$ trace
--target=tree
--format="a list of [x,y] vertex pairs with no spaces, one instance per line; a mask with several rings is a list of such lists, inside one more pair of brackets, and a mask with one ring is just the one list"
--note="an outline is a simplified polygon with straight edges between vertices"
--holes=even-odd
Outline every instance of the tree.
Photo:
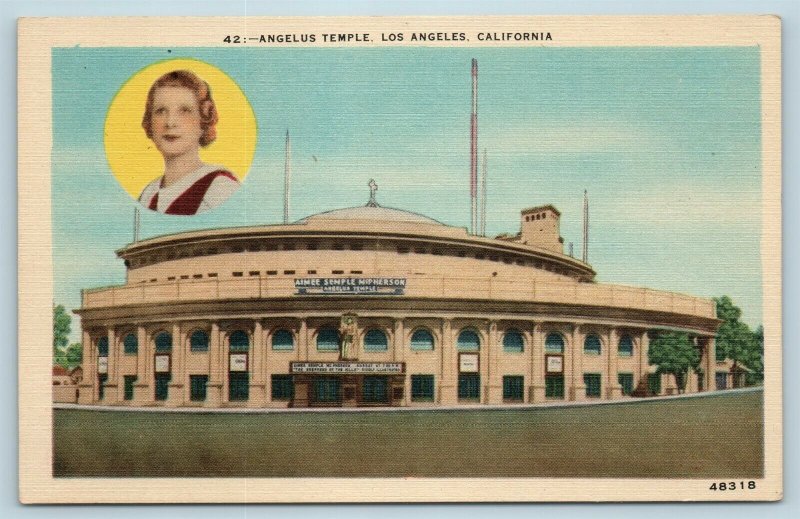
[[69,335],[71,331],[71,318],[63,305],[58,305],[53,308],[53,351],[54,361],[61,357],[69,342]]
[[674,332],[662,332],[655,335],[650,343],[648,355],[650,364],[657,366],[658,373],[673,374],[679,392],[683,391],[685,382],[689,369],[697,369],[701,360],[700,353],[686,334]]
[[754,333],[747,324],[740,321],[741,311],[727,295],[715,299],[717,317],[723,321],[717,333],[716,342],[717,360],[731,359],[733,363],[731,370],[733,372],[737,371],[740,364],[752,372],[763,373],[763,327],[759,326]]
[[71,369],[81,364],[82,360],[82,347],[81,343],[72,343],[66,350],[64,358],[65,358],[65,367]]

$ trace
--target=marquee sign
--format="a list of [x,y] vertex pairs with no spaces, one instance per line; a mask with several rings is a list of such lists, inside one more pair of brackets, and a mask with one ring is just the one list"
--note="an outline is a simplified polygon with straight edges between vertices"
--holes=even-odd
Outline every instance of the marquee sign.
[[345,278],[295,278],[296,295],[335,295],[348,294],[371,295],[403,295],[406,284],[406,278],[360,278],[349,277]]
[[290,362],[290,373],[303,374],[402,374],[404,371],[404,363],[400,362]]

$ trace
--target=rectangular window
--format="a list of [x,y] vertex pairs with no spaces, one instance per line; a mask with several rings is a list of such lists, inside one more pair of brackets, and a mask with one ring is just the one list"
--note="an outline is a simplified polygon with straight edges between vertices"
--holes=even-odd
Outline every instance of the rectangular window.
[[411,375],[411,401],[425,401],[432,402],[434,399],[434,375]]
[[554,376],[545,376],[545,397],[553,399],[563,399],[565,394],[564,389],[564,379],[563,375],[558,375]]
[[232,276],[235,277],[241,277],[243,276],[243,272],[232,272]]
[[584,376],[584,383],[586,386],[586,396],[590,398],[601,398],[601,374],[595,374],[585,373]]
[[705,379],[704,372],[701,370],[697,370],[696,373],[697,374],[698,390],[699,391],[701,392],[705,390]]
[[159,401],[163,401],[167,400],[168,396],[169,383],[171,379],[171,374],[155,374],[155,400]]
[[618,382],[621,386],[623,395],[632,395],[634,388],[634,377],[632,373],[618,373]]
[[218,277],[218,274],[216,273],[209,273],[206,275],[210,278],[214,278]]
[[277,275],[277,271],[275,270],[270,270],[266,271],[266,273],[267,275],[272,276]]
[[718,371],[715,376],[716,386],[716,390],[722,390],[727,389],[727,372],[722,371]]
[[661,378],[660,374],[648,374],[648,388],[650,393],[657,395],[661,393]]
[[134,375],[125,375],[124,378],[124,400],[128,401],[133,400],[134,396],[134,385],[138,377]]
[[190,375],[190,401],[206,401],[208,375]]
[[470,373],[459,374],[458,383],[458,398],[461,400],[479,400],[480,396],[480,377],[478,374]]
[[294,387],[292,375],[272,375],[271,380],[271,396],[272,400],[291,400],[294,395]]
[[249,397],[249,373],[245,372],[229,372],[229,401],[246,401]]
[[260,275],[260,271],[249,271],[249,275],[252,276],[258,276]]
[[106,374],[101,374],[99,375],[98,376],[98,399],[103,401],[104,397],[105,383],[106,383],[108,379],[108,375]]
[[294,275],[296,271],[294,270],[285,270],[283,271],[284,275]]
[[524,376],[503,376],[503,399],[506,401],[523,401],[524,381]]
[[364,403],[388,403],[388,378],[385,376],[364,376],[362,384],[362,399]]
[[333,404],[341,402],[340,379],[333,377],[320,377],[313,380],[313,397],[315,402],[320,403],[326,403]]

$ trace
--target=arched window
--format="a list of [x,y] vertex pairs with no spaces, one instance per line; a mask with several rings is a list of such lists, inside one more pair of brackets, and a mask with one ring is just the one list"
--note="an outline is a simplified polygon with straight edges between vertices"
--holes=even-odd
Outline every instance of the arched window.
[[560,334],[556,333],[551,333],[547,335],[545,342],[545,351],[548,353],[564,353],[564,339]]
[[458,351],[479,351],[480,347],[480,339],[478,335],[475,331],[467,329],[468,330],[462,330],[459,335],[457,341],[457,347]]
[[371,329],[365,334],[364,341],[364,351],[388,351],[388,342],[386,334],[382,331],[378,329]]
[[123,342],[123,350],[125,354],[136,354],[138,351],[138,340],[135,334],[131,333],[124,337]]
[[601,342],[598,336],[594,335],[589,335],[585,337],[584,346],[584,353],[592,355],[599,355],[601,352]]
[[625,335],[620,338],[618,346],[618,356],[633,356],[633,342],[631,336]]
[[108,338],[105,336],[98,339],[97,344],[98,355],[102,357],[107,357],[109,353]]
[[509,330],[504,334],[503,341],[503,348],[504,352],[513,353],[521,353],[524,349],[524,342],[522,333],[517,330]]
[[272,338],[272,349],[275,350],[288,351],[293,350],[294,346],[294,339],[293,335],[289,330],[283,329],[279,329],[273,333]]
[[434,349],[434,338],[430,331],[423,328],[415,330],[411,337],[411,349],[419,351],[429,351]]
[[338,351],[339,347],[339,338],[338,331],[332,327],[325,327],[320,329],[317,336],[317,351]]
[[155,340],[155,348],[156,352],[162,353],[166,353],[171,352],[172,346],[172,337],[170,333],[163,331],[156,335]]
[[207,352],[209,348],[209,336],[205,331],[201,330],[196,330],[191,334],[190,339],[190,351],[195,352]]
[[247,352],[249,349],[249,338],[248,334],[244,331],[240,330],[236,330],[230,334],[229,339],[229,346],[231,352]]

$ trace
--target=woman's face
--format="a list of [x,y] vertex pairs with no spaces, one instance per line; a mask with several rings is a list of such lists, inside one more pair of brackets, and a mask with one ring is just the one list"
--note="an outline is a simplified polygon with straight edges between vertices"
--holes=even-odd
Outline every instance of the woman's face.
[[151,119],[152,129],[152,139],[158,149],[165,158],[181,156],[190,153],[197,153],[200,146],[199,142],[203,132],[200,122],[199,106],[195,93],[188,88],[177,86],[165,86],[157,89],[154,94],[153,99]]

